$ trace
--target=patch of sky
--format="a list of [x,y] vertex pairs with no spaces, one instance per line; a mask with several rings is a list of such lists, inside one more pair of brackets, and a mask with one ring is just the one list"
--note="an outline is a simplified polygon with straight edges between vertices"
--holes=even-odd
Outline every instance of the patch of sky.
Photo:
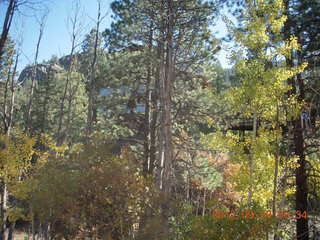
[[108,96],[115,90],[112,88],[104,88],[100,89],[100,96]]

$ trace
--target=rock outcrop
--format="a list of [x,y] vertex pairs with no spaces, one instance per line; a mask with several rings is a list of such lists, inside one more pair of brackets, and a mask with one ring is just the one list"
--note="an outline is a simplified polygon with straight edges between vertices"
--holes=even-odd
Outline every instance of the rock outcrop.
[[22,71],[19,76],[18,80],[18,84],[23,85],[24,85],[27,80],[32,78],[35,74],[35,80],[37,81],[41,81],[42,79],[46,79],[51,72],[51,74],[54,73],[63,72],[64,70],[64,68],[57,64],[41,63],[42,64],[38,64],[35,66],[28,66],[22,70]]

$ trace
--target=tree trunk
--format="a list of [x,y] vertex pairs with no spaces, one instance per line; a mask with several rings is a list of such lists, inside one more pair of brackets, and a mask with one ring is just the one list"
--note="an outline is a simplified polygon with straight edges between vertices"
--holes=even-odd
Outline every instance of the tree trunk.
[[8,100],[7,102],[8,94],[8,88],[10,80],[11,70],[11,66],[9,66],[7,77],[5,82],[4,91],[4,96],[3,103],[4,101],[2,112],[2,118],[4,126],[4,132],[7,133],[8,129],[8,111],[7,113],[8,105]]
[[[4,134],[8,136],[10,135],[10,132],[12,124],[13,109],[15,93],[14,83],[15,79],[16,72],[19,56],[19,51],[16,56],[15,63],[12,70],[12,65],[11,63],[9,67],[8,65],[8,72],[4,87],[3,103],[2,114],[2,118],[4,126]],[[11,96],[8,95],[10,91],[11,95]],[[10,97],[10,100],[9,101],[9,97]]]
[[[145,175],[149,174],[153,174],[150,172],[151,168],[151,127],[152,111],[154,111],[154,109],[152,109],[152,89],[151,91],[152,83],[152,68],[151,59],[150,59],[147,68],[146,92],[145,95],[145,115],[144,142],[144,167],[143,165],[144,173]],[[152,43],[153,35],[152,26],[151,26],[148,43],[148,58],[152,58],[151,57],[152,49]]]
[[16,222],[15,221],[11,223],[9,229],[8,234],[8,236],[7,240],[13,240],[14,239],[13,236],[15,228]]
[[17,6],[17,0],[10,0],[9,3],[6,13],[3,25],[2,32],[0,35],[0,62],[4,52],[5,43],[8,37],[9,32],[15,11]]
[[98,56],[97,57],[98,53],[99,31],[102,18],[101,17],[101,3],[102,2],[98,1],[98,12],[96,26],[96,30],[94,46],[93,53],[93,59],[90,68],[90,76],[88,88],[88,103],[87,124],[87,137],[89,137],[92,132],[92,128],[95,121],[96,122],[97,113],[96,106],[96,93],[95,88],[96,76],[96,67]]
[[203,203],[202,216],[205,216],[206,200],[206,189],[204,189],[203,199]]
[[[307,213],[308,207],[308,203],[307,199],[308,195],[307,184],[307,177],[306,162],[304,148],[304,142],[303,129],[301,125],[301,120],[300,122],[301,115],[294,121],[294,139],[295,153],[298,157],[298,163],[299,165],[295,172],[296,184],[296,209],[297,213]],[[297,235],[297,240],[309,240],[309,235],[308,218],[298,218],[296,223]],[[304,84],[301,78],[301,73],[297,77],[299,89],[299,100],[302,102],[304,99]]]
[[161,205],[163,221],[162,226],[164,236],[168,239],[169,229],[169,220],[170,214],[169,210],[170,196],[172,185],[172,162],[173,158],[172,139],[172,130],[171,107],[172,100],[171,99],[172,92],[173,72],[173,4],[172,0],[162,0],[162,5],[165,12],[162,12],[161,29],[161,37],[159,45],[160,55],[160,61],[159,65],[160,75],[159,81],[160,103],[160,121],[159,152],[160,167],[159,178],[159,188],[163,193],[164,199]]
[[71,56],[70,65],[67,74],[66,81],[62,98],[60,103],[59,116],[58,127],[57,134],[58,144],[62,144],[64,140],[64,136],[65,135],[61,134],[63,120],[64,114],[64,107],[67,95],[67,91],[68,91],[72,68],[73,63],[74,51],[75,45],[74,47],[75,42],[73,38],[72,43],[71,51],[70,56]]
[[34,67],[32,75],[32,80],[31,87],[29,95],[29,99],[27,107],[26,120],[26,131],[30,131],[32,126],[32,115],[31,117],[32,109],[33,99],[36,82],[37,72],[37,64],[40,46],[40,45],[43,35],[45,25],[45,21],[47,14],[43,15],[40,23],[39,34],[36,47],[36,52],[34,62]]
[[[303,212],[307,213],[308,204],[307,175],[305,153],[304,142],[303,129],[301,123],[301,113],[291,122],[293,127],[293,137],[294,151],[298,158],[298,163],[299,165],[295,172],[296,188],[295,196],[296,200],[296,211],[302,214]],[[296,80],[293,78],[288,79],[288,85],[292,87],[288,95],[298,95],[298,99],[301,104],[305,99],[305,95],[304,82],[300,74],[298,74]],[[308,218],[299,218],[296,222],[296,228],[297,240],[309,240],[309,233]],[[285,24],[284,31],[284,35],[286,39],[289,39],[292,34],[292,23],[291,19],[288,19]],[[286,7],[286,15],[289,16],[289,0],[285,0],[284,3]],[[289,58],[286,61],[288,66],[294,67],[294,63],[293,59]],[[297,52],[297,56],[298,64],[301,64],[302,60],[301,52]]]
[[19,60],[20,52],[18,52],[16,56],[16,58],[14,67],[13,72],[11,76],[11,92],[10,107],[9,118],[7,124],[7,135],[10,136],[13,120],[14,107],[15,103],[15,78],[17,71],[17,67]]
[[[280,143],[278,133],[279,129],[280,131],[279,118],[279,106],[277,102],[276,124],[276,142],[275,159],[274,177],[273,184],[273,191],[272,210],[272,215],[275,216],[276,216],[277,211],[276,207],[277,193],[277,186],[278,182],[279,166],[280,148]],[[274,236],[274,240],[278,240],[279,238],[277,234],[275,233]],[[277,231],[278,223],[276,223],[275,226],[275,231],[276,233]]]
[[1,200],[0,209],[0,217],[2,221],[2,224],[0,226],[0,240],[4,240],[3,236],[5,227],[5,222],[3,221],[4,217],[4,188],[5,190],[4,185],[5,184],[4,181],[1,180],[1,187],[0,191],[1,189],[0,196]]
[[161,146],[162,144],[161,159],[160,188],[163,192],[168,193],[171,191],[171,177],[173,152],[172,145],[172,130],[171,107],[171,97],[172,91],[173,73],[172,54],[173,20],[172,0],[167,0],[167,15],[168,21],[166,24],[166,29],[163,43],[162,48],[161,60],[160,65],[160,106],[162,107],[161,116],[161,125],[162,139]]
[[32,216],[31,222],[31,226],[32,240],[35,240],[35,219],[32,207],[31,208],[31,218]]
[[8,202],[8,196],[7,183],[3,181],[1,187],[1,219],[2,219],[0,239],[5,239],[7,227],[7,218],[6,214]]
[[[250,149],[249,156],[249,173],[251,181],[250,180],[250,185],[248,193],[248,205],[250,205],[252,204],[253,190],[253,185],[252,181],[254,168],[254,164],[253,153],[252,149]],[[254,142],[257,135],[257,114],[255,113],[253,117],[253,130],[252,141]]]

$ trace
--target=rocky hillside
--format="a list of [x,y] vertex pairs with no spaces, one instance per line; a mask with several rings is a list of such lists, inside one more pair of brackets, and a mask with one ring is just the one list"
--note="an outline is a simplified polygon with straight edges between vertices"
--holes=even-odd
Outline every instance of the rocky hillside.
[[49,75],[50,74],[56,73],[64,71],[64,67],[63,67],[58,64],[40,63],[42,64],[38,64],[35,66],[28,66],[22,70],[22,71],[19,76],[18,81],[19,84],[24,85],[28,79],[32,79],[32,78],[35,74],[35,78],[37,81],[41,81],[42,79],[46,79]]

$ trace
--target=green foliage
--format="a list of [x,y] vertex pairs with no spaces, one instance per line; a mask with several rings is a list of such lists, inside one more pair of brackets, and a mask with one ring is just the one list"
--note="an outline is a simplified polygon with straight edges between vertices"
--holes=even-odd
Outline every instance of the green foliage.
[[271,229],[269,221],[257,220],[253,219],[247,220],[240,219],[230,220],[231,219],[214,220],[212,217],[206,216],[197,221],[193,226],[193,230],[192,239],[202,239],[207,240],[212,239],[233,240],[235,236],[238,236],[238,239],[265,239],[266,231]]
[[13,41],[9,36],[5,43],[3,51],[4,51],[4,53],[1,58],[0,65],[0,82],[4,83],[8,76],[8,74],[12,69],[13,64],[14,60],[14,56],[16,52],[15,47],[15,45]]
[[192,226],[195,219],[194,215],[193,214],[193,206],[191,205],[186,204],[182,205],[179,212],[181,214],[175,214],[177,215],[171,217],[170,220],[172,235],[170,239],[175,240],[186,240],[190,239],[191,240]]
[[199,169],[196,173],[194,177],[199,179],[204,188],[208,189],[209,190],[215,190],[215,188],[221,185],[222,181],[222,177],[220,173],[210,164],[208,158],[203,157],[199,157],[198,159],[199,163]]
[[[69,142],[79,142],[83,136],[86,118],[86,105],[87,99],[85,91],[84,75],[77,71],[79,65],[76,59],[74,68],[69,75],[66,71],[56,72],[50,70],[54,63],[50,62],[45,77],[42,79],[37,79],[32,110],[32,133],[37,134],[45,133],[55,137],[58,129],[58,125],[60,114],[63,114],[62,123],[62,131]],[[25,83],[17,94],[17,101],[19,104],[18,111],[16,115],[17,121],[16,119],[17,124],[24,124],[26,111],[29,98],[29,94],[31,86],[31,79],[25,79]],[[68,84],[64,102],[64,111],[60,112],[61,106],[61,102],[64,95],[65,85],[68,80]]]
[[28,137],[19,131],[15,131],[11,137],[6,136],[2,135],[0,136],[0,140],[3,146],[0,150],[1,167],[0,176],[1,180],[9,184],[18,180],[21,175],[27,175],[33,167],[33,163],[32,162],[34,154],[38,154],[34,148],[35,143],[36,139]]
[[[150,182],[157,181],[157,177],[146,179],[141,176],[141,162],[151,163],[151,150],[158,158],[162,108],[159,93],[159,81],[163,76],[163,65],[167,64],[166,52],[168,28],[172,27],[173,81],[170,95],[175,162],[173,166],[175,201],[166,206],[170,211],[170,230],[172,240],[195,239],[253,239],[264,239],[267,231],[271,231],[278,219],[251,219],[229,218],[217,219],[212,216],[196,217],[200,209],[205,213],[218,206],[223,210],[240,205],[238,212],[247,209],[242,204],[248,201],[248,190],[253,190],[251,211],[262,211],[271,206],[271,200],[278,201],[280,197],[291,200],[294,192],[294,185],[281,187],[281,193],[273,197],[274,185],[275,163],[280,161],[279,176],[285,181],[293,181],[286,176],[297,168],[297,159],[292,153],[287,135],[281,128],[300,114],[302,102],[294,95],[290,95],[289,79],[304,71],[308,65],[300,62],[293,67],[287,66],[286,59],[294,59],[292,53],[303,53],[305,57],[315,54],[319,47],[318,24],[311,21],[308,12],[316,15],[319,5],[315,0],[297,1],[285,1],[291,6],[286,11],[283,0],[245,0],[239,27],[228,26],[244,54],[234,56],[236,63],[232,71],[224,70],[216,61],[214,54],[221,42],[214,38],[210,28],[219,6],[218,1],[173,1],[173,26],[165,26],[168,5],[166,1],[143,0],[115,0],[111,5],[114,20],[110,28],[101,33],[94,28],[86,35],[82,45],[82,52],[75,54],[72,68],[58,73],[47,71],[43,78],[37,79],[32,108],[32,138],[14,130],[11,136],[0,136],[0,180],[5,183],[11,196],[15,198],[5,214],[12,222],[20,219],[35,220],[51,227],[53,237],[68,239],[82,238],[103,239],[132,239],[139,225],[139,239],[150,239],[162,237],[162,224],[168,216],[161,210],[167,197],[160,194]],[[246,131],[241,135],[227,130],[230,125],[230,118],[241,118],[252,119],[256,117],[259,121],[259,132],[254,136]],[[18,93],[14,123],[24,125],[31,82],[28,78]],[[5,54],[0,65],[0,83],[6,80],[13,65],[14,43],[8,39]],[[315,189],[314,196],[319,195],[318,154],[314,152],[306,158],[313,166],[309,186]],[[97,117],[93,122],[92,138],[85,138],[89,97]],[[130,142],[120,157],[110,154],[112,147],[120,148],[124,140]],[[65,69],[70,68],[70,55],[60,59],[52,59],[49,64],[61,62]],[[286,23],[290,33],[296,33],[297,37],[281,34]],[[137,112],[136,104],[150,107],[148,111]],[[96,33],[98,37],[96,63],[93,67]],[[160,171],[159,158],[154,160],[155,172]],[[56,140],[61,138],[70,145],[56,145]],[[100,91],[104,88],[110,90],[108,96],[101,96]],[[58,123],[62,115],[62,127],[58,135]],[[320,209],[316,196],[311,201]],[[122,142],[115,146],[110,145],[112,140]],[[311,93],[305,93],[311,99],[317,99]],[[310,80],[307,84],[312,87],[317,85]],[[145,134],[147,126],[153,130]]]

